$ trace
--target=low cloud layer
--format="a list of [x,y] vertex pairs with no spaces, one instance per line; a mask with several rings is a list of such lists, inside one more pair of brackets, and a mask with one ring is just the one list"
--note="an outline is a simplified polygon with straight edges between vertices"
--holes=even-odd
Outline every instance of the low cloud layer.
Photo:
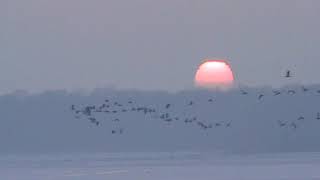
[[[0,135],[1,153],[65,152],[89,152],[97,151],[110,152],[133,151],[215,151],[238,152],[283,152],[320,151],[319,134],[320,121],[318,117],[319,110],[320,85],[306,87],[294,86],[276,90],[269,88],[249,88],[235,89],[227,92],[187,91],[172,94],[164,92],[120,91],[109,89],[100,89],[90,94],[70,93],[63,91],[53,91],[35,95],[29,95],[21,92],[0,97]],[[75,109],[84,110],[86,106],[99,106],[110,103],[110,110],[117,110],[117,113],[93,112],[90,117],[94,117],[100,122],[99,126],[95,125],[81,111],[78,115],[72,109],[72,105],[75,105]],[[148,113],[132,111],[132,107],[148,107],[157,111]],[[168,112],[173,121],[167,121],[160,116]],[[118,130],[122,128],[122,133],[112,133],[112,129]],[[187,123],[186,119],[190,120],[196,116],[196,121]],[[115,101],[122,106],[114,105]],[[128,111],[121,112],[124,108]],[[82,116],[76,119],[76,115]],[[204,128],[203,124],[209,128]]]

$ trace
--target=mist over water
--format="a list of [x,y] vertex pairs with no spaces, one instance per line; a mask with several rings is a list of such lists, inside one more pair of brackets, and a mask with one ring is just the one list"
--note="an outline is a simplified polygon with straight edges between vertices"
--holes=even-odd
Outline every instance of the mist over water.
[[[216,152],[243,153],[274,152],[312,152],[320,150],[319,134],[320,120],[316,119],[319,111],[320,85],[308,86],[306,93],[301,86],[296,85],[277,89],[282,95],[275,95],[272,88],[236,88],[225,91],[194,90],[169,93],[162,91],[143,91],[103,89],[98,89],[89,94],[73,93],[62,91],[53,91],[30,95],[22,93],[4,95],[0,97],[0,112],[2,121],[0,123],[0,133],[1,153],[38,153],[61,152],[108,152],[187,151]],[[156,109],[156,113],[147,114],[132,112],[113,114],[103,114],[95,113],[95,117],[101,122],[100,126],[96,126],[84,117],[77,119],[70,108],[73,104],[80,108],[89,105],[101,105],[106,98],[124,104],[130,100],[137,106],[144,106]],[[180,119],[172,122],[165,122],[158,117],[162,112],[166,112],[165,105],[169,103],[172,105],[168,111],[175,117],[180,117]],[[213,127],[209,129],[203,129],[196,123],[185,123],[184,119],[195,117],[200,121]],[[123,134],[111,134],[112,128],[123,128]],[[113,118],[119,118],[120,122],[112,122]],[[279,122],[287,123],[282,128]],[[290,94],[289,90],[294,90],[296,94]],[[194,103],[191,107],[187,105],[190,101]],[[226,127],[226,123],[230,123],[230,127]],[[216,123],[222,124],[216,128]],[[302,115],[305,119],[299,120]],[[294,122],[296,128],[292,127]],[[244,90],[247,94],[243,94]]]

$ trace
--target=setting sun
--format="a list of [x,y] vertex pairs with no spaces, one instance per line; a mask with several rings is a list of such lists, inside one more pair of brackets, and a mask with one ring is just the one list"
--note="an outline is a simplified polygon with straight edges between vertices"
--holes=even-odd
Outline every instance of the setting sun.
[[196,73],[195,78],[195,82],[196,86],[211,88],[209,87],[229,86],[233,84],[234,78],[233,73],[230,66],[226,61],[222,60],[206,60],[205,62],[200,65]]

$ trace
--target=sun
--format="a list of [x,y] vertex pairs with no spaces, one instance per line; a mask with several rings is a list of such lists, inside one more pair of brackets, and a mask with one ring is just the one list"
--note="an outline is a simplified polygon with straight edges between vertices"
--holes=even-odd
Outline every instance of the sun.
[[207,60],[201,64],[198,69],[195,76],[195,85],[199,87],[211,88],[216,87],[231,87],[234,81],[234,76],[230,65],[224,60]]

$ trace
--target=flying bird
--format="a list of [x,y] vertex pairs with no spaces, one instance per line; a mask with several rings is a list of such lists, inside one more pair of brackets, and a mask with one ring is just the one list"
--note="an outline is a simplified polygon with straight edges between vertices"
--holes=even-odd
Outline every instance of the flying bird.
[[274,96],[280,95],[282,93],[280,91],[274,90],[273,89]]
[[118,122],[121,121],[117,118],[112,121]]
[[286,126],[286,123],[279,120],[278,119],[278,123],[280,127],[282,127]]
[[302,90],[303,92],[307,92],[309,89],[304,86],[302,86]]
[[163,120],[167,122],[172,122],[172,119],[170,118]]
[[292,77],[291,72],[292,71],[288,70],[287,69],[285,77],[288,78]]
[[106,107],[107,105],[106,104],[102,104],[99,108],[100,110]]
[[99,124],[99,121],[96,120],[98,119],[91,117],[89,118],[88,118],[91,122],[92,123],[93,123],[97,126],[99,126],[100,122]]
[[165,116],[165,118],[169,118],[170,115],[168,114],[170,113],[166,113]]
[[125,131],[121,128],[120,127],[119,133],[122,134],[123,134],[123,131]]
[[294,90],[288,90],[288,94],[295,94],[297,92]]
[[228,122],[226,125],[226,127],[231,127],[231,122]]
[[203,129],[207,129],[209,127],[207,126],[203,123],[201,122],[196,123]]
[[245,90],[240,90],[242,95],[247,95],[249,93],[245,91],[243,91]]
[[186,123],[192,123],[194,121],[191,119],[187,118],[183,121]]
[[259,101],[260,100],[265,96],[262,94],[260,94],[258,97]]
[[296,129],[297,127],[296,123],[293,122],[289,125],[293,128]]
[[87,108],[86,106],[83,112],[84,115],[91,116],[91,107],[87,106]]

